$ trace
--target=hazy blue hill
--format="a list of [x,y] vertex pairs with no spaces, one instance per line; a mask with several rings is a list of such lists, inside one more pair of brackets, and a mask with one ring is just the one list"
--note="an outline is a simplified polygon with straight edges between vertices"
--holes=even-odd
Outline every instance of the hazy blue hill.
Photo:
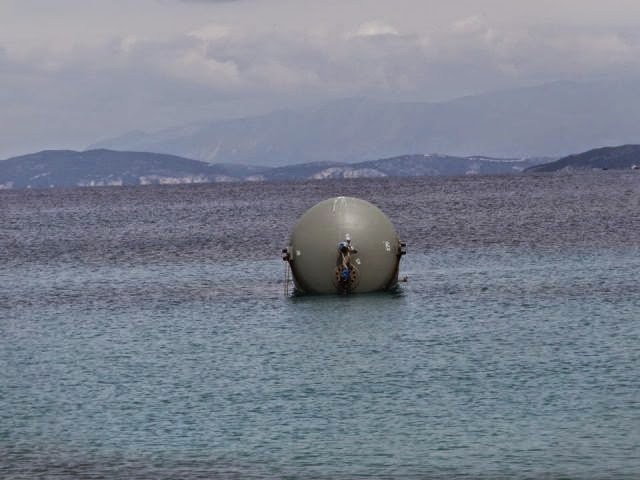
[[503,159],[480,156],[460,157],[445,155],[407,155],[403,156],[358,163],[359,168],[370,168],[382,171],[389,176],[429,176],[478,174],[485,175],[518,173],[533,165],[536,165],[546,160],[537,158],[525,159]]
[[326,162],[318,162],[275,168],[264,173],[265,178],[269,180],[278,180],[312,178],[318,179],[335,178],[408,177],[458,175],[501,175],[518,173],[524,171],[528,167],[539,164],[546,159],[501,159],[485,157],[457,157],[449,155],[402,155],[400,156],[354,163]]
[[622,145],[624,146],[598,148],[583,153],[567,156],[556,161],[528,168],[527,171],[532,172],[548,172],[578,170],[607,169],[630,169],[635,165],[640,167],[640,145]]
[[528,167],[541,163],[546,159],[499,159],[479,156],[469,157],[460,157],[445,155],[406,155],[376,160],[353,163],[327,162],[318,162],[280,167],[268,170],[263,173],[266,180],[308,179],[382,177],[450,176],[457,175],[482,174],[512,174],[522,172]]
[[309,163],[283,166],[281,167],[273,167],[262,173],[265,180],[274,181],[281,181],[301,179],[308,179],[312,178],[319,173],[331,169],[343,169],[348,167],[348,165],[344,163],[334,162],[313,162]]
[[377,158],[395,157],[411,152],[442,152],[461,157],[482,153],[490,156],[515,158],[537,156],[559,157],[596,146],[631,143],[637,140],[640,117],[640,92],[637,81],[602,80],[597,82],[562,82],[466,97],[439,103],[385,103],[364,99],[351,99],[333,102],[318,108],[302,110],[282,110],[265,115],[233,120],[204,122],[148,134],[132,133],[95,144],[105,148],[162,152],[215,163],[239,163],[269,166],[317,162],[321,161],[355,163]]
[[101,149],[82,152],[63,150],[49,150],[0,161],[0,184],[6,188],[31,188],[94,185],[134,185],[148,183],[174,183],[207,182],[229,174],[223,166],[212,166],[204,162],[163,154],[139,152],[121,152]]

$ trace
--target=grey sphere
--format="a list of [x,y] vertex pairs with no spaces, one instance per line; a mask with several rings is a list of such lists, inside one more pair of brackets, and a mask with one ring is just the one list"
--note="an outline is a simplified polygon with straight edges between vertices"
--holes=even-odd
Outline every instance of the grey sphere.
[[300,219],[292,231],[289,245],[285,250],[285,260],[289,261],[296,289],[300,292],[325,294],[330,293],[360,293],[385,290],[394,287],[397,283],[399,263],[401,257],[404,252],[402,243],[392,223],[381,210],[369,202],[354,197],[335,197],[321,202],[309,209]]

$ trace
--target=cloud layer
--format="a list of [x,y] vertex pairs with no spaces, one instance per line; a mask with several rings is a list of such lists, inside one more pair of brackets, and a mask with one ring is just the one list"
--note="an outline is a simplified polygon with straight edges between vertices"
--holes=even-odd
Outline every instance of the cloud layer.
[[282,107],[312,104],[333,98],[363,95],[386,99],[435,100],[526,84],[597,75],[640,74],[640,37],[630,18],[640,18],[640,8],[621,0],[609,4],[606,12],[590,1],[556,1],[553,16],[543,14],[546,1],[524,8],[506,7],[507,1],[457,2],[455,7],[442,7],[435,1],[368,2],[361,0],[342,2],[300,2],[248,0],[142,0],[134,6],[121,0],[59,0],[55,9],[39,0],[8,1],[0,7],[0,122],[3,126],[0,157],[44,147],[79,146],[130,129],[155,129],[209,117],[238,116]]

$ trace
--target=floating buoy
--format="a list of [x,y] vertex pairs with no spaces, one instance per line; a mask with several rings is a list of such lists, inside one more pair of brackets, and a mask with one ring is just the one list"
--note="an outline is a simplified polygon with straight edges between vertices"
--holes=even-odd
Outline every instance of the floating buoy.
[[283,249],[283,259],[289,263],[295,287],[298,292],[319,294],[340,293],[361,293],[388,290],[397,284],[400,258],[405,254],[405,245],[400,239],[392,223],[381,210],[369,202],[354,197],[337,197],[320,202],[308,210],[300,219],[292,231],[289,246]]

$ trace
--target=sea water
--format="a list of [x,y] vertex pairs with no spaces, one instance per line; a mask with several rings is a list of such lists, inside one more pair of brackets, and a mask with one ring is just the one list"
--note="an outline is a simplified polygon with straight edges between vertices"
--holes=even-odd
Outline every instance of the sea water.
[[[367,180],[0,191],[0,478],[554,478],[639,478],[640,462],[640,176],[634,172],[595,172],[585,174]],[[400,269],[408,281],[392,292],[349,296],[301,296],[284,294],[285,265],[279,256],[298,217],[317,202],[335,195],[354,195],[375,203],[390,217],[409,249]]]

